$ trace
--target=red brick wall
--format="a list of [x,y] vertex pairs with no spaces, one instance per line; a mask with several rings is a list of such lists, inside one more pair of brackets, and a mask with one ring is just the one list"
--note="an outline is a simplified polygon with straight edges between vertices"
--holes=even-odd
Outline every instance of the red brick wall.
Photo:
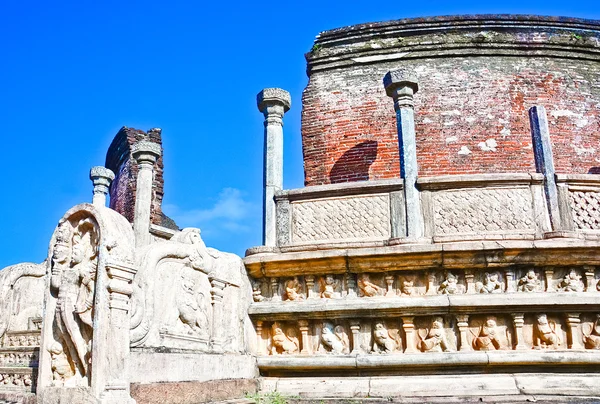
[[[399,167],[396,122],[392,99],[385,95],[382,78],[388,70],[409,65],[417,71],[421,88],[415,97],[415,114],[418,164],[420,176],[452,174],[535,171],[527,110],[534,105],[543,105],[547,108],[557,173],[588,173],[600,166],[600,63],[543,58],[480,57],[476,58],[426,59],[402,63],[390,63],[357,68],[347,68],[313,74],[303,96],[302,132],[306,185],[399,177]],[[495,151],[482,149],[478,144],[492,138],[497,144]],[[472,152],[467,155],[458,154],[463,146]]]
[[[110,188],[110,207],[120,213],[131,222],[133,222],[135,205],[136,183],[138,168],[131,155],[131,145],[142,140],[151,141],[162,146],[161,129],[152,129],[147,133],[138,129],[123,127],[114,138],[108,150],[105,165],[115,173],[115,178]],[[161,207],[164,193],[163,166],[163,158],[162,153],[155,166],[153,186],[153,192],[151,216],[151,223],[164,226],[177,228],[173,221],[163,214]]]
[[[416,71],[420,89],[415,96],[415,113],[417,152],[420,176],[452,174],[524,172],[535,172],[527,109],[534,105],[544,105],[547,111],[557,173],[599,173],[600,166],[600,36],[583,38],[580,34],[561,32],[559,36],[545,32],[513,32],[481,33],[478,27],[464,33],[453,30],[451,35],[409,33],[400,35],[396,32],[379,36],[372,33],[394,26],[398,32],[411,22],[403,22],[344,29],[322,34],[315,49],[306,56],[309,62],[309,83],[303,94],[302,131],[306,185],[392,178],[399,177],[399,163],[396,121],[392,99],[385,95],[382,78],[390,69],[407,68]],[[403,57],[393,61],[387,59],[358,63],[356,58],[403,51],[410,56],[411,50],[436,57]],[[562,50],[560,55],[532,55],[530,46],[543,40]],[[450,18],[414,20],[420,24],[454,24]],[[506,44],[523,49],[504,51],[507,55],[493,55],[498,47]],[[490,44],[487,49],[479,49],[479,42],[493,37],[499,44]],[[449,51],[452,41],[473,49]],[[599,53],[595,60],[587,55],[581,58],[582,48]],[[437,40],[441,45],[432,47]]]

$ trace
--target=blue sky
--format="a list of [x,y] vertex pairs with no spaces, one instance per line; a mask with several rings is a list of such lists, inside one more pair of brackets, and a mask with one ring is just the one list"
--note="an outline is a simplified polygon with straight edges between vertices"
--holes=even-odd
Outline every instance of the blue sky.
[[454,14],[505,13],[556,15],[600,19],[600,4],[595,0],[530,2],[505,1],[496,3],[467,1],[441,2],[340,1],[250,2],[144,1],[69,1],[61,2],[4,0],[0,9],[0,137],[2,141],[0,208],[0,267],[24,261],[41,262],[46,255],[49,239],[59,218],[74,204],[91,200],[90,166],[103,164],[106,148],[122,125],[143,129],[162,127],[165,152],[165,187],[164,210],[182,226],[199,226],[208,245],[243,255],[245,248],[261,244],[262,118],[256,107],[255,96],[263,87],[282,87],[292,94],[292,108],[285,118],[284,184],[287,189],[303,186],[303,174],[300,129],[301,93],[307,81],[304,56],[320,31],[352,24],[410,17]]

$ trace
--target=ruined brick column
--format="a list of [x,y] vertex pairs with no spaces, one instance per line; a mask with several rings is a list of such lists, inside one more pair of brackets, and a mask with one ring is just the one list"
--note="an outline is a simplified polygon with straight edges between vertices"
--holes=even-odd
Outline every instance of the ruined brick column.
[[97,206],[106,207],[106,195],[108,194],[110,185],[115,178],[115,174],[111,170],[106,168],[102,166],[93,166],[90,171],[89,177],[93,184],[93,199],[92,203]]
[[136,239],[136,248],[150,244],[151,240],[151,236],[149,232],[152,198],[153,170],[155,164],[161,153],[160,145],[147,141],[141,141],[132,145],[132,154],[139,167],[137,178],[134,220],[134,231]]
[[274,198],[275,193],[282,190],[283,186],[283,116],[289,109],[291,105],[291,99],[290,95],[287,91],[277,88],[265,88],[257,96],[258,109],[263,113],[265,118],[264,125],[264,183],[263,206],[263,245],[269,247],[275,247],[277,238],[276,235],[276,204]]
[[396,113],[400,160],[400,170],[401,176],[404,180],[404,188],[406,220],[406,234],[397,236],[404,236],[410,239],[420,239],[423,235],[423,222],[419,191],[416,187],[418,172],[415,132],[414,113],[414,95],[418,90],[418,83],[414,73],[404,70],[395,70],[387,72],[383,80],[386,94],[393,98]]

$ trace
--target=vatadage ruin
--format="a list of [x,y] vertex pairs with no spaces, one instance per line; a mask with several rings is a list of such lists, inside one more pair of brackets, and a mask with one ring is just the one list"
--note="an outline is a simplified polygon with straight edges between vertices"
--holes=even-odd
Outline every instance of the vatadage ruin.
[[92,197],[58,217],[45,262],[17,264],[0,270],[0,401],[8,403],[93,403],[97,404],[196,403],[276,395],[297,402],[345,401],[450,402],[598,402],[600,395],[600,21],[569,18],[509,15],[419,18],[358,25],[321,32],[306,55],[308,84],[294,108],[302,108],[302,142],[306,187],[283,190],[284,115],[293,106],[288,91],[266,87],[257,96],[258,113],[264,114],[264,161],[263,244],[248,247],[245,258],[212,249],[203,242],[200,229],[182,228],[162,212],[164,155],[161,129],[141,130],[123,127],[108,148],[104,165],[90,168]]

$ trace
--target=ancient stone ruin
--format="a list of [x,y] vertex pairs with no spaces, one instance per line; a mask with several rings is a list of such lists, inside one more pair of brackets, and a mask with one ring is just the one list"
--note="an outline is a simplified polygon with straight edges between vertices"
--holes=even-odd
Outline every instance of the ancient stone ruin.
[[270,87],[258,93],[258,109],[265,115],[265,140],[263,245],[249,248],[244,259],[206,247],[199,229],[180,228],[159,209],[163,198],[161,130],[121,129],[109,149],[105,167],[92,167],[93,201],[75,206],[59,220],[44,263],[14,265],[0,271],[0,400],[28,403],[194,403],[240,398],[249,393],[341,400],[366,398],[418,402],[529,400],[582,402],[600,397],[600,167],[597,149],[600,138],[600,21],[526,16],[462,16],[403,20],[354,26],[320,33],[307,57],[309,83],[304,93],[302,130],[306,188],[283,190],[283,118],[292,105],[288,92]]

